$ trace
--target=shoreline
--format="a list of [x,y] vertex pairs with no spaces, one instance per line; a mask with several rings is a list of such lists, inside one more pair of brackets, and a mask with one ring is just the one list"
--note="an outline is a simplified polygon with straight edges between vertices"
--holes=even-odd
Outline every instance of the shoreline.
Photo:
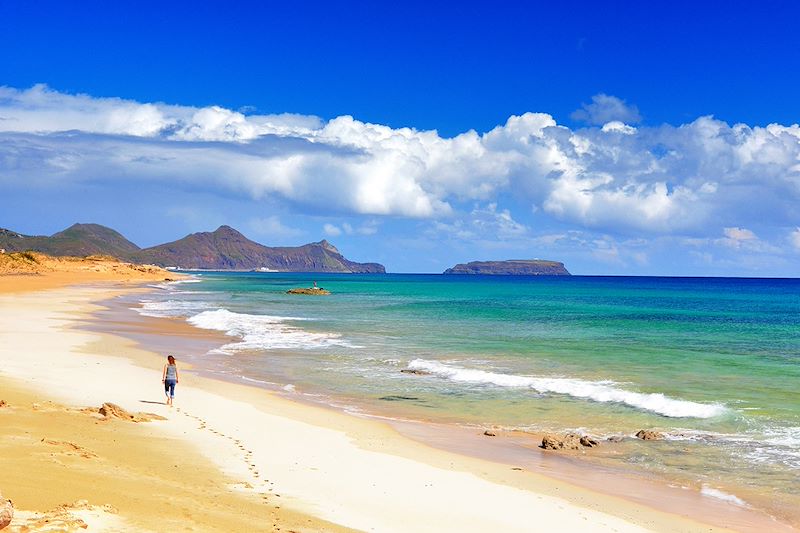
[[[739,506],[701,493],[698,489],[677,486],[664,479],[633,470],[603,464],[597,460],[607,449],[593,457],[577,452],[547,452],[537,447],[543,435],[517,432],[497,431],[497,438],[488,438],[482,434],[487,427],[393,417],[390,409],[381,410],[372,405],[357,404],[358,412],[352,412],[347,409],[350,402],[336,405],[302,393],[287,392],[278,385],[249,383],[240,378],[207,372],[198,367],[198,373],[209,379],[269,392],[289,401],[346,415],[386,423],[404,437],[438,450],[504,465],[516,471],[522,470],[539,473],[551,480],[566,483],[573,487],[617,498],[663,512],[710,524],[717,527],[732,527],[738,531],[762,531],[766,525],[773,530],[795,531],[793,526],[757,508]],[[230,343],[231,337],[219,332],[198,328],[182,320],[141,316],[125,302],[103,302],[111,316],[127,316],[129,324],[140,323],[128,329],[129,337],[149,349],[148,340],[157,339],[167,329],[178,342],[195,334],[202,337],[206,350]],[[571,502],[580,504],[584,498],[572,498]],[[610,475],[616,480],[613,484],[607,483]],[[96,316],[106,314],[101,311]]]
[[[142,399],[143,395],[160,399],[158,385],[161,357],[118,335],[89,332],[74,327],[94,323],[91,314],[100,299],[126,291],[120,288],[108,289],[73,288],[0,296],[0,312],[9,313],[24,303],[32,307],[25,323],[16,322],[36,340],[62,343],[55,353],[32,351],[48,360],[46,366],[26,367],[31,361],[8,346],[20,332],[6,333],[4,357],[13,363],[0,371],[0,376],[23,385],[62,391],[57,400],[81,407],[111,400],[135,412],[145,407],[167,412],[169,422],[157,425],[160,431],[197,450],[227,475],[273,495],[294,512],[349,527],[385,530],[436,530],[437,520],[462,530],[528,529],[531,523],[564,527],[590,525],[627,531],[646,529],[661,531],[722,530],[718,528],[531,472],[512,470],[507,465],[441,450],[404,436],[388,424],[298,402],[262,388],[210,379],[184,365],[174,411]],[[99,381],[77,390],[69,387],[70,379],[84,377],[89,368]],[[114,386],[114,375],[126,375],[126,386]],[[4,497],[13,497],[10,487],[3,486]],[[46,328],[35,321],[51,322]],[[16,312],[12,320],[23,320]]]

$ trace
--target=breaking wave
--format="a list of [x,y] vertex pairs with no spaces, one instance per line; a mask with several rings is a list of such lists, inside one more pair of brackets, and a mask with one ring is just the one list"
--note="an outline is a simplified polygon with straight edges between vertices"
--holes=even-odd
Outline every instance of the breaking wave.
[[238,351],[251,350],[286,349],[316,349],[337,346],[352,347],[354,346],[334,333],[309,332],[286,322],[303,320],[299,318],[247,314],[231,312],[225,309],[217,309],[202,312],[187,319],[190,324],[200,328],[225,332],[227,335],[238,337],[240,341],[223,346],[218,351],[230,354]]
[[670,398],[660,393],[641,393],[622,389],[615,386],[613,382],[605,381],[592,381],[570,378],[523,376],[450,366],[439,362],[420,359],[415,359],[408,364],[409,369],[425,371],[452,381],[493,385],[502,387],[529,388],[541,393],[554,393],[604,403],[617,403],[658,414],[666,417],[683,418],[712,418],[726,413],[727,409],[721,404],[707,404]]

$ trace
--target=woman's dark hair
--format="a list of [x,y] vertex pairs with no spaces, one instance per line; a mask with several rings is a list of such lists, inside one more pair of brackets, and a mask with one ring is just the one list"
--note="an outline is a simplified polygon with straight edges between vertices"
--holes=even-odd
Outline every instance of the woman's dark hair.
[[170,355],[168,356],[168,360],[170,363],[174,363],[175,361],[175,360],[174,356]]

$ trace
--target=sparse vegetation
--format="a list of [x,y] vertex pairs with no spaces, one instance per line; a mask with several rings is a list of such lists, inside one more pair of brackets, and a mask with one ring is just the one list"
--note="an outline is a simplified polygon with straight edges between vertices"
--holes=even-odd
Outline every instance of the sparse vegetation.
[[40,262],[34,253],[30,251],[26,251],[22,252],[11,254],[12,258],[16,256],[23,260],[37,264]]

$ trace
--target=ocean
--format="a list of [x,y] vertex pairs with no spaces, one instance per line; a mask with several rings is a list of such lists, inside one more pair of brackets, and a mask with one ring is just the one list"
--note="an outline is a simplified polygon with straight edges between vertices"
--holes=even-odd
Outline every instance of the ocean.
[[[299,395],[348,409],[414,419],[538,433],[575,431],[602,439],[622,437],[622,442],[601,445],[617,451],[601,455],[604,463],[656,477],[738,505],[761,507],[778,516],[792,513],[800,499],[800,279],[602,277],[511,277],[390,274],[382,275],[202,272],[189,282],[166,283],[141,297],[134,307],[145,316],[180,317],[197,327],[227,333],[230,343],[191,359],[209,373]],[[285,290],[314,283],[333,292],[330,296],[287,295]],[[665,440],[645,443],[632,437],[639,428],[664,432]]]

